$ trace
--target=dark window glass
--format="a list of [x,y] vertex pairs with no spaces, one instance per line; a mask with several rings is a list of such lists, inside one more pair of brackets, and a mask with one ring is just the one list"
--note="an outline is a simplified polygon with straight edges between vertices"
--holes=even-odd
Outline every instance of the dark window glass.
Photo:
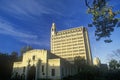
[[25,72],[25,67],[23,67],[23,72]]
[[55,69],[52,69],[51,74],[53,76],[55,76]]
[[64,69],[62,67],[62,76],[64,76]]
[[35,60],[35,56],[33,56],[32,59]]
[[42,72],[44,72],[44,65],[42,65]]

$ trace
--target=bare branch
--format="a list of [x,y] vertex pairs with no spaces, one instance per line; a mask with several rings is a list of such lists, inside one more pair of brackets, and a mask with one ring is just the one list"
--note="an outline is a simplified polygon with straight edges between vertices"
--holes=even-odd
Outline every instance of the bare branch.
[[85,1],[85,3],[87,7],[91,9],[90,5],[89,7],[89,2],[86,0]]

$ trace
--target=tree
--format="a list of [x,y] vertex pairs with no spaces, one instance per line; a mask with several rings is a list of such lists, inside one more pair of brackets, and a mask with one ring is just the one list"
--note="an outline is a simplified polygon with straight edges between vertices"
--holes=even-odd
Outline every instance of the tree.
[[112,52],[112,53],[108,55],[110,57],[107,59],[111,59],[109,60],[114,59],[115,59],[119,61],[120,61],[120,49],[118,49],[113,51]]
[[28,51],[34,49],[30,46],[25,46],[21,48],[21,54],[22,54]]
[[19,59],[19,60],[23,60],[22,59],[24,53],[33,49],[31,46],[25,46],[23,47],[22,47],[20,51],[21,53]]
[[26,46],[22,47],[20,51],[21,51],[21,56],[26,52],[33,49],[31,46]]
[[79,56],[78,56],[74,58],[74,63],[76,67],[78,72],[79,72],[85,68],[86,64],[86,60],[83,58]]
[[0,53],[0,80],[9,80],[11,76],[13,64],[13,57],[12,56],[7,54],[8,53]]
[[118,61],[114,59],[112,59],[109,63],[109,65],[110,69],[115,70],[115,69],[119,69],[120,65],[120,63],[118,63]]
[[14,51],[11,53],[11,54],[13,61],[16,61],[18,58],[18,53]]
[[110,0],[92,0],[94,1],[90,4],[89,0],[85,0],[86,5],[88,8],[88,14],[91,14],[92,16],[92,18],[93,22],[87,26],[92,27],[94,26],[96,28],[95,32],[96,40],[100,40],[101,38],[105,38],[104,42],[109,43],[113,41],[110,39],[111,32],[113,32],[115,27],[119,27],[120,25],[120,19],[116,17],[119,13],[120,15],[120,11],[113,11],[112,8],[114,7],[107,5],[107,2]]
[[117,51],[113,51],[114,56],[118,59],[120,60],[120,49],[115,50]]

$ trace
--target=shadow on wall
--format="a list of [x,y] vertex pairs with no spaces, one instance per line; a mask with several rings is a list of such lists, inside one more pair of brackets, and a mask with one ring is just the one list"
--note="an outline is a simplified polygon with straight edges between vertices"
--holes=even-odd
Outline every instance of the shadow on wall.
[[[29,69],[27,69],[27,75],[24,74],[26,74],[25,69],[25,67],[20,67],[22,68],[18,67],[20,68],[14,68],[14,71],[11,77],[11,80],[27,80],[25,79],[30,80],[35,80],[36,72],[36,68],[33,64],[33,66],[29,66]],[[27,76],[27,77],[26,78],[26,76]]]
[[11,80],[35,80],[37,74],[38,76],[37,77],[38,79],[36,80],[47,80],[45,79],[49,80],[51,79],[51,80],[55,79],[54,80],[58,79],[62,79],[64,77],[69,76],[73,73],[71,71],[73,70],[71,70],[67,67],[66,66],[64,67],[61,66],[60,68],[60,66],[48,65],[48,68],[45,67],[47,66],[42,66],[46,64],[43,64],[39,67],[40,69],[39,71],[38,67],[37,69],[35,65],[34,67],[34,65],[29,67],[29,69],[27,69],[27,74],[26,76],[26,72],[24,67],[14,68],[14,71],[11,77]]

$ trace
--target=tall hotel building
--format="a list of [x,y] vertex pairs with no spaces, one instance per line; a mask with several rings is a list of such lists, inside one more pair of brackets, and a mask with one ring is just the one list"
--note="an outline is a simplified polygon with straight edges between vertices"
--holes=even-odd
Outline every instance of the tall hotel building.
[[90,47],[89,43],[88,34],[86,28],[82,27],[74,28],[66,30],[58,31],[56,31],[56,27],[54,23],[52,24],[51,33],[51,52],[43,49],[42,50],[36,49],[25,52],[23,55],[22,61],[16,62],[14,62],[13,67],[13,75],[11,76],[12,80],[17,80],[18,76],[20,76],[20,79],[27,80],[39,80],[44,79],[59,80],[63,80],[61,79],[68,76],[72,76],[76,74],[77,72],[77,70],[74,65],[70,63],[74,63],[74,59],[76,56],[80,56],[84,58],[87,62],[87,63],[92,65],[92,59]]
[[65,30],[60,31],[56,31],[56,27],[55,23],[52,24],[51,33],[51,52],[56,55],[61,57],[62,58],[63,58],[71,62],[73,62],[75,57],[80,56],[84,58],[87,62],[88,64],[92,64],[92,58],[90,46],[88,35],[87,29],[85,27],[81,27],[73,28]]

